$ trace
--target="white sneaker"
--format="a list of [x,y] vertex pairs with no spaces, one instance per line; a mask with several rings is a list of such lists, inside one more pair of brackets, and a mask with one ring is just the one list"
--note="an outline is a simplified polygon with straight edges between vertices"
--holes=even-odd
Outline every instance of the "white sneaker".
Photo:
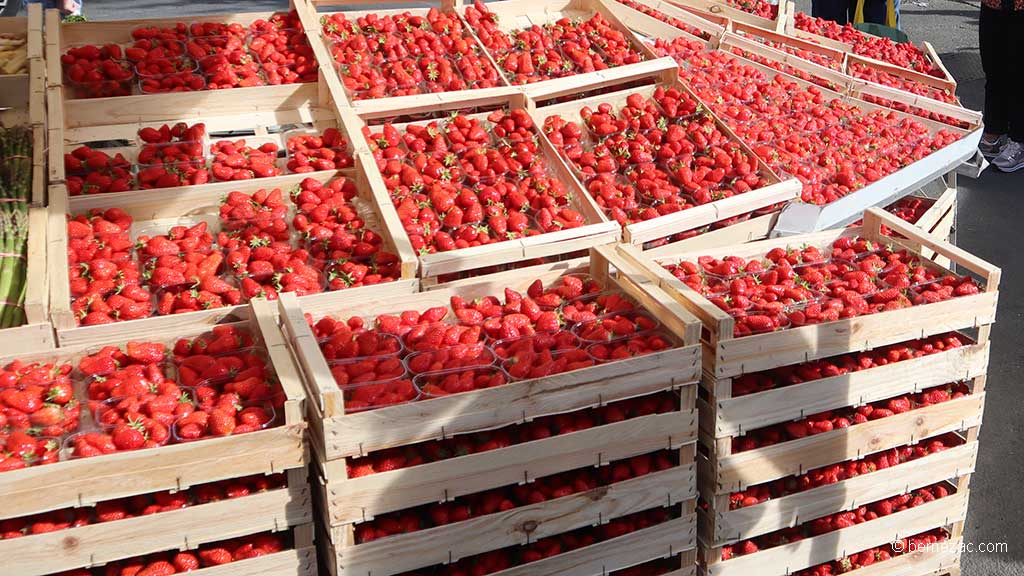
[[986,159],[991,160],[1000,154],[1003,148],[1009,140],[1006,135],[1000,135],[995,141],[987,141],[984,136],[981,139],[978,147],[982,154]]
[[991,163],[1003,172],[1014,172],[1024,168],[1024,144],[1010,140],[1002,149],[999,154]]

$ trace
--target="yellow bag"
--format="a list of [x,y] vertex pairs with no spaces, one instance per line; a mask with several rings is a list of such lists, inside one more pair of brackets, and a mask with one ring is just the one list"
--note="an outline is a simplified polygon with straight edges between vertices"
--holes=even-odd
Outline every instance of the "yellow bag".
[[[897,25],[895,7],[895,0],[886,0],[887,6],[887,12],[885,25],[895,29]],[[864,23],[864,4],[865,0],[858,0],[857,3],[854,18],[854,24],[859,24]]]

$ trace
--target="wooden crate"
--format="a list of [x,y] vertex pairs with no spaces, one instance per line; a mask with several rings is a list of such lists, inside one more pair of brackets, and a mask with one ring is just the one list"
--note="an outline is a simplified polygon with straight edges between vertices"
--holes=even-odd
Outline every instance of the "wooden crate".
[[[419,255],[419,276],[424,279],[466,272],[485,266],[503,265],[539,258],[555,258],[618,240],[619,225],[607,220],[590,197],[581,190],[573,190],[576,182],[567,166],[558,160],[558,154],[538,128],[540,152],[544,157],[550,173],[576,193],[572,194],[572,207],[583,215],[586,224],[580,227],[544,233],[531,237],[436,253]],[[390,110],[377,110],[361,115],[361,121],[366,123],[381,119],[422,112],[440,113],[444,111],[480,107],[530,110],[532,104],[524,94],[510,88],[491,92],[488,96],[481,95],[484,91],[471,91],[457,94],[448,99],[443,107],[431,102]],[[364,161],[372,190],[385,218],[399,219],[375,160],[368,154]],[[400,226],[395,236],[408,237]],[[486,111],[468,116],[485,118]],[[393,125],[401,132],[407,123]]]
[[287,486],[244,497],[191,506],[186,508],[99,524],[94,524],[0,541],[0,552],[9,554],[8,569],[25,576],[37,576],[104,564],[114,561],[172,549],[187,550],[212,542],[309,523],[314,520],[306,468],[294,468],[287,472]]
[[[907,536],[917,534],[963,521],[966,516],[969,490],[963,489],[937,500],[912,508],[847,528],[726,560],[721,560],[721,548],[701,545],[699,562],[704,566],[704,573],[708,576],[721,576],[744,575],[755,573],[766,576],[785,576],[797,571],[846,556],[847,552],[863,550],[893,542]],[[878,574],[890,574],[887,570]]]
[[[89,458],[70,460],[0,474],[0,518],[11,518],[70,507],[90,505],[100,501],[166,490],[178,490],[202,483],[257,474],[277,473],[306,466],[303,412],[304,390],[286,344],[272,317],[272,306],[263,301],[258,301],[239,315],[246,317],[239,325],[261,335],[272,366],[287,398],[284,405],[284,425],[248,434]],[[115,340],[102,336],[76,347],[0,359],[5,364],[15,359],[47,361],[59,360],[77,363],[78,359],[102,346],[141,338],[173,344],[178,338],[199,335],[211,327],[201,321],[188,326],[178,326],[169,331],[147,331]],[[39,491],[38,486],[48,486],[47,490]]]
[[[211,222],[211,230],[217,230],[219,206],[224,196],[230,191],[239,191],[250,194],[262,188],[280,188],[287,191],[306,178],[313,178],[325,182],[341,176],[355,179],[360,195],[355,202],[368,226],[382,234],[387,240],[385,249],[399,255],[402,260],[402,279],[379,285],[347,289],[378,296],[413,294],[418,288],[418,282],[414,279],[415,261],[400,249],[401,241],[393,235],[371,193],[366,171],[358,164],[355,169],[288,175],[273,178],[176,188],[171,195],[164,189],[72,197],[67,198],[64,186],[54,186],[51,193],[53,200],[50,232],[53,240],[50,244],[53,285],[50,296],[51,316],[61,346],[77,345],[87,341],[125,338],[141,330],[165,330],[201,322],[214,323],[238,316],[247,307],[243,305],[95,326],[77,326],[71,309],[66,261],[67,226],[62,215],[83,213],[93,208],[119,207],[134,218],[133,228],[156,224],[174,225],[179,217],[196,218]],[[313,301],[328,303],[339,300],[340,290],[301,297]],[[286,193],[286,204],[292,204]],[[65,209],[64,200],[70,203]]]
[[[345,415],[344,402],[302,313],[365,316],[389,311],[447,305],[452,294],[468,298],[495,293],[493,281],[485,277],[479,282],[383,301],[373,296],[348,299],[343,306],[311,306],[286,296],[281,300],[281,316],[303,370],[312,400],[308,403],[313,442],[327,482],[328,506],[333,526],[364,520],[378,514],[516,482],[583,466],[598,460],[605,462],[668,447],[680,447],[695,440],[695,412],[691,409],[699,373],[695,326],[690,319],[665,323],[684,345],[671,350],[542,379],[516,382],[501,387]],[[388,448],[522,423],[538,416],[575,411],[623,399],[677,388],[683,399],[683,415],[656,415],[453,460],[347,480],[346,459]],[[618,260],[612,249],[597,249],[591,271],[632,296],[653,312],[667,306],[686,314],[645,280],[635,283],[620,277],[608,277],[605,259]],[[566,271],[526,269],[500,276],[502,285],[522,290],[535,278],[551,282]]]
[[[650,220],[626,225],[623,229],[624,241],[633,244],[642,244],[706,226],[722,220],[746,214],[756,210],[798,197],[801,189],[799,181],[795,179],[782,180],[758,157],[759,168],[771,184],[762,188]],[[545,119],[557,114],[569,121],[578,121],[578,113],[585,105],[594,108],[601,103],[609,103],[618,109],[630,94],[638,94],[649,98],[656,86],[649,85],[633,89],[620,91],[569,102],[536,108],[533,112],[534,122],[542,126]],[[712,113],[716,125],[734,141],[739,143],[746,154],[752,158],[757,157],[719,118]],[[685,91],[699,101],[684,83],[675,79],[662,85]],[[567,174],[573,174],[566,159],[559,155],[559,161]],[[581,193],[587,194],[580,183]]]
[[[568,272],[588,272],[627,292],[652,312],[666,305],[686,314],[643,279],[634,284],[621,275],[608,277],[609,266],[639,272],[608,248],[594,249],[591,269],[579,267],[587,261],[563,262],[454,282],[411,297],[383,301],[376,297],[353,299],[341,307],[311,307],[286,295],[281,299],[281,317],[304,371],[312,401],[307,404],[319,475],[316,492],[321,501],[328,561],[337,574],[392,574],[520,544],[649,508],[684,503],[692,517],[695,494],[696,384],[699,373],[694,319],[669,325],[684,346],[660,353],[535,380],[515,382],[500,387],[345,415],[343,399],[303,315],[360,316],[447,304],[453,294],[467,299],[498,292],[505,286],[522,291],[536,277],[548,282]],[[355,545],[352,524],[373,519],[376,515],[432,503],[663,449],[679,450],[680,466],[592,491],[463,522]],[[348,459],[386,448],[520,424],[540,416],[570,412],[666,390],[676,390],[682,399],[680,411],[641,417],[499,449],[351,479],[347,478]]]
[[731,255],[752,257],[763,254],[775,247],[795,245],[829,246],[837,237],[858,235],[897,246],[905,245],[900,239],[881,234],[880,228],[883,224],[909,241],[947,257],[955,264],[981,277],[986,285],[983,293],[940,303],[740,338],[733,338],[733,319],[664,270],[661,266],[632,247],[621,245],[620,250],[626,257],[643,264],[665,289],[691,312],[701,318],[706,332],[705,359],[709,372],[718,379],[885,345],[950,331],[980,327],[978,343],[987,342],[990,325],[994,321],[1000,269],[946,242],[922,233],[920,229],[874,207],[865,213],[864,226],[764,241],[696,253],[661,254],[660,262],[693,259],[700,255]]
[[[623,33],[634,49],[647,59],[654,59],[658,56],[623,22],[619,19],[617,11],[612,9],[610,5],[615,0],[545,0],[541,6],[534,0],[503,0],[495,2],[487,2],[486,7],[498,16],[498,27],[506,33],[536,25],[542,26],[564,17],[572,19],[586,19],[600,13],[614,27]],[[531,96],[543,93],[549,93],[558,86],[577,87],[590,85],[602,79],[606,70],[580,74],[518,86],[518,89]],[[618,67],[626,70],[642,63]],[[514,85],[505,78],[506,84]],[[503,74],[502,69],[498,66],[499,73]]]
[[[329,40],[322,34],[320,19],[332,12],[319,12],[319,8],[337,8],[351,19],[371,14],[381,16],[407,13],[424,17],[430,8],[423,8],[423,3],[414,4],[407,8],[397,8],[381,9],[371,8],[373,2],[333,0],[295,0],[293,4],[300,17],[307,32],[307,37],[316,55],[321,71],[321,103],[324,95],[328,96],[341,115],[370,111],[381,108],[398,109],[410,104],[419,104],[425,101],[440,102],[459,92],[430,93],[365,100],[354,100],[349,98],[337,69],[337,64],[331,53]],[[471,27],[463,21],[463,26],[473,36],[469,39],[499,73],[500,86],[508,86],[508,82],[495,62],[479,42]],[[462,20],[461,11],[456,10],[460,3],[450,0],[441,0],[436,2],[429,2],[445,13],[453,13]],[[472,90],[472,92],[487,91],[492,89]]]

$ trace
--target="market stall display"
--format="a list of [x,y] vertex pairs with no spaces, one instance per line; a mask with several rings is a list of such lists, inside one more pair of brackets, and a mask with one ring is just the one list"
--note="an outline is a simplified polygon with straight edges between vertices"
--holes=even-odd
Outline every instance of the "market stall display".
[[[26,59],[0,86],[18,86],[16,109],[0,114],[0,337],[10,354],[0,360],[0,544],[17,573],[39,576],[102,576],[164,573],[390,575],[606,576],[785,575],[945,576],[955,574],[979,436],[1000,270],[948,243],[956,218],[956,171],[980,137],[980,115],[961,106],[954,82],[930,47],[882,40],[795,13],[792,3],[738,0],[513,0],[376,9],[364,2],[296,0],[289,11],[62,24],[56,11],[7,21],[0,28],[0,65]],[[903,546],[949,545],[907,555]]]

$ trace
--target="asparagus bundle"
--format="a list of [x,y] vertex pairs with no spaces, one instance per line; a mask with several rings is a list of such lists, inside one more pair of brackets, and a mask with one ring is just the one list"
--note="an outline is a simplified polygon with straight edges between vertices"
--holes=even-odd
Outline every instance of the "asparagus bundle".
[[27,266],[28,204],[31,194],[32,158],[32,133],[27,127],[0,128],[0,329],[21,325],[26,322],[24,307]]

